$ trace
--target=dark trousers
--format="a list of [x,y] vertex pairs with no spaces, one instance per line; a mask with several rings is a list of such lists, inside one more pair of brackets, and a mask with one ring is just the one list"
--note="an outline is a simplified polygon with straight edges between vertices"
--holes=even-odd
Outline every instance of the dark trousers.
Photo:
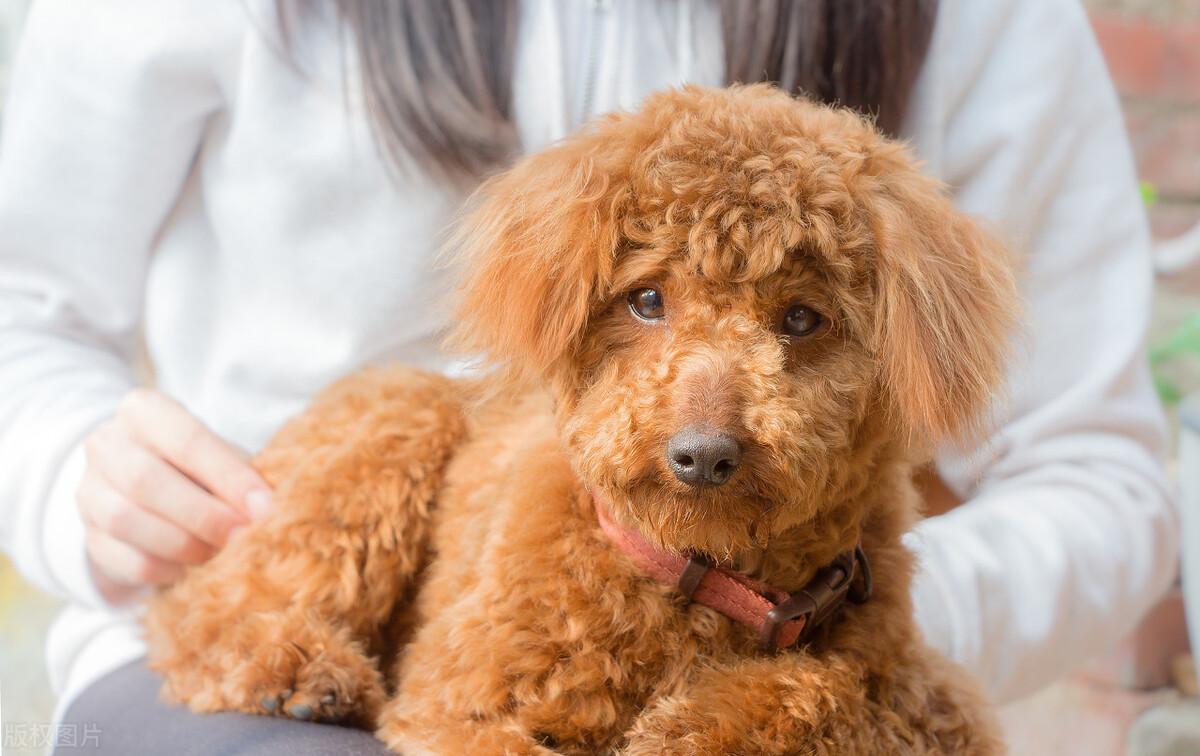
[[75,730],[89,733],[89,737],[76,748],[58,747],[54,756],[71,756],[75,754],[107,754],[118,756],[382,756],[390,752],[368,732],[341,727],[235,713],[195,714],[183,707],[166,704],[159,700],[160,678],[139,661],[116,670],[92,685],[75,700],[66,713],[63,723],[76,725]]

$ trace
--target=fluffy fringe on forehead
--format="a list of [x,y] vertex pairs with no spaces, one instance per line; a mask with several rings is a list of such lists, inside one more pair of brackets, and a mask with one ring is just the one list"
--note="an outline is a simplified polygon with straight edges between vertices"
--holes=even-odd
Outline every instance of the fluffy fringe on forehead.
[[849,191],[869,154],[879,146],[880,138],[855,114],[814,105],[800,107],[797,101],[765,85],[722,91],[687,89],[661,94],[647,101],[643,115],[649,138],[634,158],[619,231],[631,245],[683,254],[696,272],[712,280],[737,282],[759,280],[781,269],[787,255],[801,253],[812,258],[829,272],[848,279],[856,267],[858,254],[871,248],[870,233]]
[[447,250],[465,272],[451,344],[520,375],[542,379],[560,377],[591,316],[625,284],[620,262],[633,249],[661,259],[684,259],[693,271],[715,282],[757,281],[780,269],[788,255],[802,255],[842,290],[871,289],[876,306],[861,336],[879,356],[879,382],[900,425],[935,438],[957,434],[970,428],[999,381],[1006,337],[1015,309],[1011,272],[1003,251],[952,206],[937,183],[919,175],[905,148],[880,136],[868,122],[851,112],[800,101],[764,84],[724,89],[685,88],[652,95],[637,112],[613,114],[483,184]]
[[[486,352],[496,363],[532,358],[534,369],[545,367],[584,322],[590,310],[610,296],[621,251],[635,247],[667,257],[683,256],[694,271],[713,280],[737,282],[759,279],[779,269],[788,254],[810,254],[831,272],[849,278],[855,270],[854,252],[871,248],[870,231],[857,212],[848,186],[880,139],[856,114],[815,105],[799,108],[797,101],[765,84],[719,90],[690,87],[652,95],[637,112],[611,114],[549,149],[531,156],[479,188],[445,250],[466,272],[452,345],[474,352]],[[492,316],[507,313],[503,325]]]

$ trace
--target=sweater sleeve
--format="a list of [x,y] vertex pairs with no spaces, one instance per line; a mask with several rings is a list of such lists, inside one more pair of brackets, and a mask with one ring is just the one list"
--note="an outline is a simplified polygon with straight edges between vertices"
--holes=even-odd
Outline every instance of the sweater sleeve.
[[932,644],[974,672],[998,701],[1032,692],[1111,645],[1130,629],[1167,587],[1176,572],[1178,511],[1162,465],[1167,432],[1144,357],[1152,290],[1150,242],[1120,108],[1084,12],[1075,0],[961,0],[943,4],[921,97],[942,115],[941,148],[933,152],[961,207],[990,221],[1021,257],[1026,329],[1015,340],[1007,397],[997,408],[997,432],[970,452],[948,449],[938,455],[938,467],[950,486],[968,498],[965,506],[921,523],[910,537],[920,563],[914,589],[918,620]]
[[0,544],[27,578],[59,596],[87,603],[100,602],[84,557],[83,526],[74,501],[83,466],[80,442],[92,427],[111,415],[119,399],[134,383],[132,367],[138,345],[143,293],[151,251],[195,159],[207,119],[221,106],[221,89],[213,69],[229,40],[232,14],[219,3],[197,3],[187,0],[40,0],[33,5],[16,58],[0,143]]

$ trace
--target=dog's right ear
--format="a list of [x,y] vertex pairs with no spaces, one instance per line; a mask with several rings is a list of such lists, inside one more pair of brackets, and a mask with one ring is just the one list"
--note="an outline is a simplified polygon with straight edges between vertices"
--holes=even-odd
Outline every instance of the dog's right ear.
[[604,151],[592,149],[591,139],[579,137],[527,158],[481,186],[472,199],[467,214],[451,239],[450,251],[464,276],[450,343],[462,351],[483,356],[489,363],[529,376],[542,377],[577,343],[612,271],[617,241],[613,217],[619,183],[609,168],[613,162]]

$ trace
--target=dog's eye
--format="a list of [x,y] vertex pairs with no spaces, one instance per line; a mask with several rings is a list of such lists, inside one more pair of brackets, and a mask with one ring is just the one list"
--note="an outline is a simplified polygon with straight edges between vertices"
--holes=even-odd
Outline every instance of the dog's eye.
[[824,318],[816,311],[804,305],[792,305],[784,316],[783,329],[786,334],[795,337],[803,337],[811,335],[819,329],[824,322]]
[[660,292],[653,288],[640,288],[632,291],[628,296],[629,306],[634,315],[643,320],[658,320],[665,316],[663,298]]

